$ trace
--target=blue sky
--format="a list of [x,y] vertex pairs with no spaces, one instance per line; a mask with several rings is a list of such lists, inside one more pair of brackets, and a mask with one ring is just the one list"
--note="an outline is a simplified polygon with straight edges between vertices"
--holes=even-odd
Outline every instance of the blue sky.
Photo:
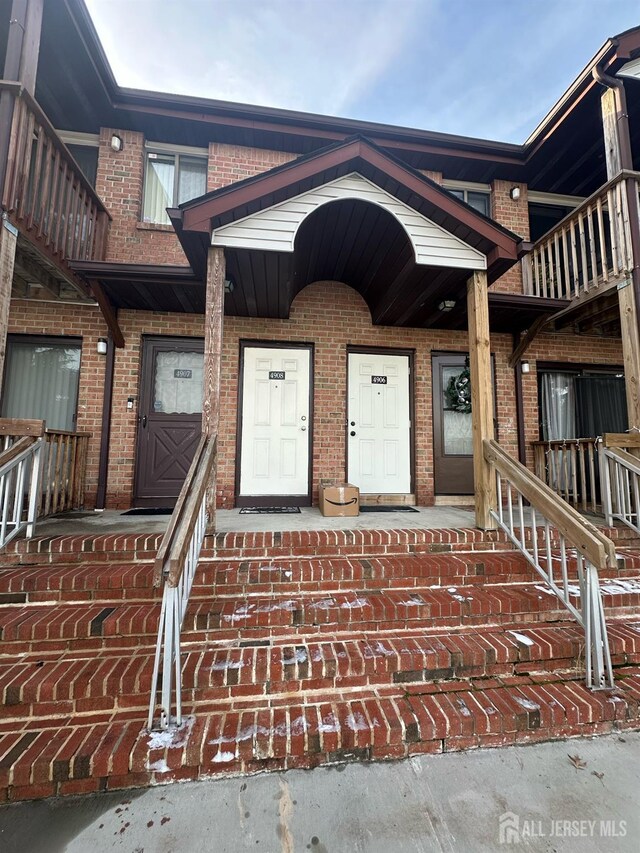
[[327,114],[521,143],[607,38],[640,23],[639,0],[85,0],[120,85]]

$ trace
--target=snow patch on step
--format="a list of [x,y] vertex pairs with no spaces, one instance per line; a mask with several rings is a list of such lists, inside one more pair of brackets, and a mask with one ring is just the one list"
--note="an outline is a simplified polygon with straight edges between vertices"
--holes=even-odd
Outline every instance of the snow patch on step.
[[506,631],[510,634],[519,642],[530,647],[534,645],[534,640],[521,633],[514,631]]
[[226,751],[220,751],[214,755],[212,759],[212,763],[229,763],[233,761],[237,758],[237,753]]
[[462,698],[456,698],[456,703],[458,706],[462,715],[467,717],[471,716],[471,712]]
[[529,711],[533,711],[540,710],[540,706],[534,702],[526,698],[515,696],[515,701],[525,709]]
[[184,717],[180,727],[174,726],[166,730],[149,732],[147,746],[150,751],[160,749],[179,749],[184,747],[187,743],[195,722],[195,716]]
[[365,658],[369,659],[379,657],[386,657],[393,656],[394,652],[390,649],[387,648],[379,641],[374,644],[365,643],[363,647],[363,653]]
[[308,608],[327,610],[332,607],[335,606],[336,602],[333,598],[324,598],[310,603]]
[[244,661],[240,660],[231,661],[225,660],[220,660],[215,662],[211,665],[210,670],[215,671],[237,670],[243,668],[245,664]]
[[292,665],[297,663],[299,664],[307,662],[308,658],[307,652],[304,647],[295,648],[293,656],[283,657],[282,660],[282,664],[285,666]]
[[147,763],[147,768],[149,771],[163,773],[169,772],[170,769],[165,760],[162,759],[152,763]]
[[[345,721],[348,728],[355,732],[369,729],[369,725],[362,713],[358,712],[348,714]],[[377,724],[379,726],[377,719],[373,725]]]
[[355,609],[362,608],[370,606],[370,601],[366,598],[362,598],[358,597],[351,601],[345,601],[339,606],[344,609]]
[[318,728],[320,733],[336,733],[341,731],[340,723],[335,714],[331,712],[322,719]]

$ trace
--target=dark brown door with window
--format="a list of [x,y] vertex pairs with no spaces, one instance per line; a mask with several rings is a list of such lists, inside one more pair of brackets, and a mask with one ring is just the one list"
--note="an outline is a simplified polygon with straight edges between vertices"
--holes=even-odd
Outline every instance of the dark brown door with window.
[[441,354],[432,356],[434,453],[435,495],[467,495],[474,493],[471,414],[470,407],[470,384],[468,380],[468,368],[465,354]]
[[140,507],[172,507],[175,503],[195,452],[201,433],[204,348],[202,339],[156,337],[143,338],[142,367],[139,404],[134,504]]

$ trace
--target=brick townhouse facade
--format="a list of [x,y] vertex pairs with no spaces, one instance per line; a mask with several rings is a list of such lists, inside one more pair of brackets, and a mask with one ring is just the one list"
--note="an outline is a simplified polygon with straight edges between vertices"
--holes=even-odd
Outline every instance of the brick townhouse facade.
[[[284,110],[123,88],[115,80],[83,0],[13,0],[0,8],[0,579],[0,802],[163,784],[230,772],[252,773],[590,735],[638,727],[640,702],[640,465],[640,104],[640,26],[607,40],[522,145]],[[351,483],[360,490],[360,516],[325,518],[316,507],[326,483]],[[333,496],[349,513],[358,497]],[[512,805],[481,803],[487,815]]]
[[[148,416],[152,372],[145,373],[144,360],[157,357],[144,348],[154,339],[202,345],[205,333],[203,270],[190,254],[201,250],[179,236],[164,209],[190,205],[193,194],[208,198],[295,165],[356,134],[410,171],[455,197],[467,218],[500,225],[519,247],[490,282],[491,299],[505,295],[491,332],[496,434],[508,452],[532,467],[536,440],[576,438],[576,409],[551,428],[548,415],[562,393],[573,395],[573,376],[584,391],[591,377],[609,377],[617,429],[636,419],[624,412],[624,350],[619,324],[611,313],[612,293],[601,288],[602,312],[580,307],[586,294],[562,292],[559,272],[546,290],[523,281],[523,270],[535,268],[527,249],[550,226],[580,207],[584,197],[603,183],[603,153],[593,153],[580,169],[565,168],[572,156],[568,140],[580,125],[567,105],[544,121],[527,148],[261,109],[240,108],[146,93],[127,93],[131,103],[106,106],[103,95],[85,115],[69,93],[51,116],[61,140],[69,145],[109,218],[99,256],[69,259],[75,289],[62,284],[54,303],[51,288],[28,278],[33,262],[23,261],[4,309],[9,368],[5,367],[3,415],[61,416],[60,405],[27,399],[9,386],[24,382],[17,353],[21,345],[79,346],[77,385],[66,403],[74,430],[89,434],[84,506],[123,509],[143,504],[172,505],[195,444],[195,432],[164,490],[146,481],[141,435]],[[379,476],[360,488],[373,499],[385,493],[422,505],[466,499],[471,492],[471,416],[451,411],[448,383],[464,375],[469,344],[459,284],[442,286],[420,314],[415,294],[417,266],[410,269],[390,214],[389,229],[374,232],[390,242],[384,264],[354,226],[341,249],[317,238],[307,261],[321,276],[291,289],[282,278],[258,285],[281,293],[251,306],[246,297],[257,265],[284,264],[284,254],[235,249],[235,267],[226,296],[221,369],[217,504],[228,508],[255,494],[243,487],[239,447],[245,430],[239,377],[244,375],[240,352],[250,342],[311,346],[312,358],[308,442],[296,464],[308,456],[310,473],[298,501],[315,503],[322,480],[344,481],[358,476],[354,455],[365,453],[365,441],[349,456],[349,348],[410,355],[409,402],[403,410],[402,476]],[[379,291],[398,289],[407,310],[375,315],[365,279],[344,281],[337,274],[362,250],[371,256],[358,273],[370,277],[386,263],[388,281]],[[332,238],[348,223],[347,200],[336,201],[323,227]],[[103,56],[95,65],[86,86],[115,87]],[[82,6],[69,3],[57,24],[68,23],[69,14],[91,35],[91,24]],[[112,356],[97,353],[99,340],[113,341],[113,323],[122,337]],[[167,277],[193,275],[188,285],[154,281],[158,267],[167,267]],[[514,365],[514,350],[531,329],[538,329]],[[591,108],[585,126],[599,110],[598,92],[590,85]],[[49,54],[60,46],[47,45],[38,73],[44,81]],[[108,317],[93,301],[97,289],[108,304]],[[36,74],[36,94],[53,97]],[[273,496],[287,497],[286,485],[274,484]],[[301,250],[297,243],[293,256],[298,276]],[[75,59],[78,73],[87,59],[86,52]],[[195,380],[187,367],[181,387]],[[442,257],[427,261],[442,270]],[[448,454],[449,437],[459,449]],[[613,427],[603,414],[602,430]],[[448,367],[445,354],[458,355]],[[553,119],[557,129],[544,134]],[[20,260],[30,254],[18,247]],[[255,130],[241,130],[250,120]],[[275,310],[268,299],[281,300]]]

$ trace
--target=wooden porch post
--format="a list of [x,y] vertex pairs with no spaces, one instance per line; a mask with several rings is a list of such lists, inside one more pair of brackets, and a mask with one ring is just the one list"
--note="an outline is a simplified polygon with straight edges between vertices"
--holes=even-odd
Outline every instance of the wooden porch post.
[[472,405],[473,460],[476,526],[482,529],[493,529],[496,525],[489,512],[497,506],[495,477],[489,464],[484,460],[483,441],[494,437],[492,372],[491,367],[487,277],[486,271],[476,271],[467,281],[467,300],[470,371]]
[[[211,437],[218,435],[219,422],[222,348],[224,288],[226,266],[225,261],[224,248],[210,247],[208,253],[206,285],[204,367],[202,426],[203,433]],[[209,485],[207,501],[210,529],[215,529],[216,493],[217,479],[217,460],[213,468],[212,480]]]
[[[628,226],[631,238],[633,261],[628,280],[619,284],[618,293],[629,429],[640,429],[640,318],[638,314],[640,298],[640,220],[638,212],[638,189],[634,179],[626,179],[625,184],[629,214]],[[604,77],[601,84],[609,86],[601,96],[601,107],[607,171],[607,180],[613,179],[624,169],[633,170],[625,93],[622,81]]]

